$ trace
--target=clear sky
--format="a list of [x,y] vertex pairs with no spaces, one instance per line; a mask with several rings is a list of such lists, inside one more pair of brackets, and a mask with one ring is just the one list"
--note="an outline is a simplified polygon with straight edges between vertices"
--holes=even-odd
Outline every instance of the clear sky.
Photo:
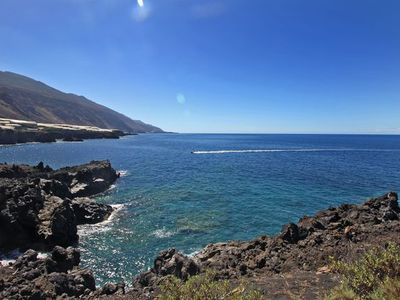
[[80,94],[134,118],[159,126],[165,130],[185,132],[382,133],[400,133],[400,0],[394,0],[181,0],[82,0],[0,0],[0,70],[9,70],[35,78],[64,91]]

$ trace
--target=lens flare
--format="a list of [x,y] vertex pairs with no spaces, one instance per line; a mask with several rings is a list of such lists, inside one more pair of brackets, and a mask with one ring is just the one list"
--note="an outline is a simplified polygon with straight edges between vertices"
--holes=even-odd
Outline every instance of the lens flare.
[[137,0],[137,2],[139,6],[140,7],[144,7],[144,0]]

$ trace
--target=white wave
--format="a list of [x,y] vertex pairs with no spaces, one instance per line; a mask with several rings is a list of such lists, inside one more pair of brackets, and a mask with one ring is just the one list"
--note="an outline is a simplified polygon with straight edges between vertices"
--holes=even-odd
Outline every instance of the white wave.
[[114,184],[110,185],[110,187],[105,191],[110,191],[116,188],[116,186],[117,185]]
[[81,236],[85,236],[98,232],[103,232],[107,231],[111,229],[110,225],[118,214],[120,213],[120,211],[124,209],[125,205],[123,204],[114,204],[109,206],[113,207],[113,211],[106,221],[101,222],[96,224],[89,224],[79,225],[78,228],[78,235]]
[[6,253],[0,253],[0,266],[7,266],[15,262],[18,257],[23,254],[23,253],[18,250],[20,249],[15,249],[11,251]]
[[46,253],[39,252],[37,258],[40,259],[44,259],[48,257],[49,255],[50,254]]
[[98,225],[102,225],[107,224],[112,222],[118,214],[125,206],[124,204],[111,204],[113,205],[109,205],[113,208],[113,211],[107,220],[104,221],[100,223],[98,223]]
[[201,251],[201,249],[197,250],[196,250],[186,255],[189,257],[193,257],[200,253]]
[[119,173],[120,177],[124,177],[128,175],[129,171],[128,173],[128,170],[120,170],[116,172]]
[[164,228],[160,229],[157,229],[150,234],[158,238],[167,238],[173,236],[175,233],[171,231],[169,231]]
[[5,266],[9,266],[9,265],[14,263],[15,261],[15,259],[4,259],[0,260],[0,266],[7,267]]
[[310,149],[304,148],[302,149],[256,149],[234,150],[218,150],[202,151],[204,150],[198,151],[192,151],[193,154],[216,154],[239,153],[262,153],[285,152],[330,152],[335,151],[339,152],[344,151],[376,152],[385,152],[400,151],[400,149],[344,149],[346,148],[340,149],[326,149],[322,148],[318,149],[308,148]]
[[[4,254],[0,253],[0,266],[8,266],[11,264],[15,263],[16,259],[24,253],[19,250],[20,249],[15,249],[11,251]],[[47,257],[48,255],[47,253],[39,252],[38,253],[37,259],[43,259]]]

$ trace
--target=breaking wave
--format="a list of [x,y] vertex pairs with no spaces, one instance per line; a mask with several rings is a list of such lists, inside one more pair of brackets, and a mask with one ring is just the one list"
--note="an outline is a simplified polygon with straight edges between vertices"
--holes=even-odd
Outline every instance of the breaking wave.
[[164,228],[160,229],[158,229],[151,233],[151,235],[152,235],[158,238],[167,238],[173,236],[175,233],[171,231],[169,231]]
[[105,220],[99,223],[95,224],[89,224],[79,225],[78,228],[78,235],[82,237],[90,235],[94,233],[103,232],[109,231],[111,228],[110,224],[111,225],[120,212],[125,208],[125,204],[111,204],[113,205],[109,205],[114,209],[110,216]]
[[[0,254],[0,266],[4,266],[5,267],[10,265],[11,264],[15,263],[16,259],[21,255],[24,253],[19,250],[20,249],[15,249],[5,254],[1,253]],[[47,257],[48,257],[48,253],[40,252],[39,251],[37,256],[39,259],[43,259]]]
[[126,170],[119,170],[118,172],[120,175],[120,177],[124,177],[128,175],[128,171]]

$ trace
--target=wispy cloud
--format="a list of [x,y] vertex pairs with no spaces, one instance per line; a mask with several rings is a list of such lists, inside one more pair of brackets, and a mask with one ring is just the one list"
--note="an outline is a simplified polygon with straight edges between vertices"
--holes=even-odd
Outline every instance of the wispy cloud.
[[375,129],[371,131],[372,133],[385,134],[400,134],[400,128],[381,128],[379,129]]
[[212,1],[207,2],[196,4],[192,6],[192,15],[198,18],[204,18],[217,17],[225,13],[227,9],[226,5],[221,1]]

